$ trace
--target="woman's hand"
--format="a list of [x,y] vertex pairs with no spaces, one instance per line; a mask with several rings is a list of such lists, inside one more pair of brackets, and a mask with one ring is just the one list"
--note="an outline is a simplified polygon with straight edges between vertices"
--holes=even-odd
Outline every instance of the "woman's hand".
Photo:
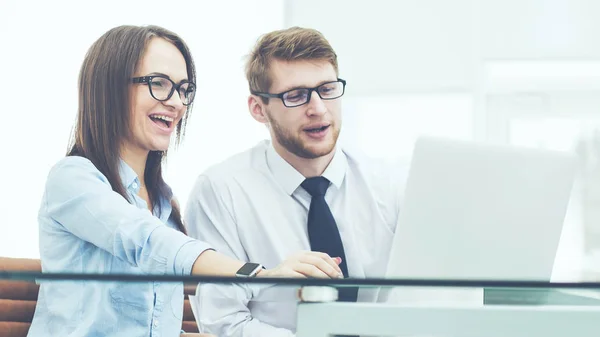
[[337,257],[333,258],[324,253],[308,251],[301,251],[291,256],[275,268],[260,271],[257,277],[294,277],[305,278],[309,277],[318,278],[343,278],[342,272],[338,265],[341,263],[341,258]]

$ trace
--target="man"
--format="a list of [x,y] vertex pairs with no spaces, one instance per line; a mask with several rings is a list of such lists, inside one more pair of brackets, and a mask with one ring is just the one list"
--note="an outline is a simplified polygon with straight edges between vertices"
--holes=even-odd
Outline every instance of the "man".
[[[338,77],[337,56],[327,40],[316,30],[295,27],[266,34],[257,42],[245,67],[251,93],[248,99],[249,111],[255,120],[266,125],[270,132],[271,141],[265,141],[209,169],[199,176],[190,196],[185,215],[190,235],[209,242],[220,251],[237,258],[269,266],[278,264],[296,251],[309,250],[323,252],[336,259],[345,278],[384,277],[398,213],[401,188],[398,177],[400,172],[373,170],[371,161],[366,162],[337,145],[342,123],[341,98],[345,91],[346,82]],[[296,324],[294,289],[201,285],[198,289],[198,316],[202,330],[221,336],[293,336]],[[344,301],[375,301],[376,292],[340,289],[339,298]]]

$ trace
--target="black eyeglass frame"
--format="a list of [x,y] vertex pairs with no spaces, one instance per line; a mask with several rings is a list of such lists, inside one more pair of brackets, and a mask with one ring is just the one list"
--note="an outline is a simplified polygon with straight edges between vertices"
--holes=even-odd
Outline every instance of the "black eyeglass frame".
[[[178,92],[183,105],[188,106],[193,103],[195,97],[195,93],[191,101],[186,104],[184,98],[182,98],[179,90],[183,84],[188,84],[194,88],[194,93],[196,88],[196,84],[191,81],[185,80],[177,84],[172,80],[168,77],[163,75],[151,75],[147,76],[136,77],[132,78],[132,83],[145,84],[148,86],[150,94],[156,100],[161,102],[168,101],[176,90]],[[153,92],[151,83],[154,78],[160,78],[168,80],[172,85],[171,90],[165,99],[159,99],[155,96]]]
[[[331,81],[323,83],[316,87],[312,88],[300,87],[291,89],[281,93],[275,94],[268,93],[264,92],[260,92],[252,91],[251,94],[267,98],[279,98],[285,106],[290,108],[297,107],[307,104],[311,101],[312,93],[314,90],[322,100],[332,100],[337,99],[343,96],[345,92],[346,80],[339,78],[335,81]],[[308,90],[307,100],[304,103],[296,105],[287,105],[285,102],[284,95],[292,91],[300,89],[304,89]],[[338,82],[342,84],[342,91],[340,95],[332,98],[326,98],[322,97],[318,89],[325,85]]]

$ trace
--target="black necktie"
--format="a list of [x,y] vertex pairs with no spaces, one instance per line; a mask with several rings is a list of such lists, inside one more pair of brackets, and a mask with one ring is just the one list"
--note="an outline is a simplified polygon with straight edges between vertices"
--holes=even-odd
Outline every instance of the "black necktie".
[[[337,225],[329,207],[326,202],[324,197],[330,183],[325,177],[312,177],[305,180],[301,185],[312,197],[308,214],[308,232],[311,250],[326,253],[332,257],[339,257],[343,260],[339,266],[343,273],[344,277],[348,277],[347,261],[345,256],[344,249]],[[358,289],[354,287],[345,287],[343,288],[338,288],[338,301],[351,302],[356,302]]]

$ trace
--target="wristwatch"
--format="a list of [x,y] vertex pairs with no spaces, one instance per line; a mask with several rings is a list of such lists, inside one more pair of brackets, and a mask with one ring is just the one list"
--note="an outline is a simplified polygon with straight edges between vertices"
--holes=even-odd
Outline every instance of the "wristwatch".
[[248,263],[244,264],[236,273],[236,277],[241,277],[248,278],[255,277],[258,273],[260,270],[264,268],[261,264],[248,262]]

